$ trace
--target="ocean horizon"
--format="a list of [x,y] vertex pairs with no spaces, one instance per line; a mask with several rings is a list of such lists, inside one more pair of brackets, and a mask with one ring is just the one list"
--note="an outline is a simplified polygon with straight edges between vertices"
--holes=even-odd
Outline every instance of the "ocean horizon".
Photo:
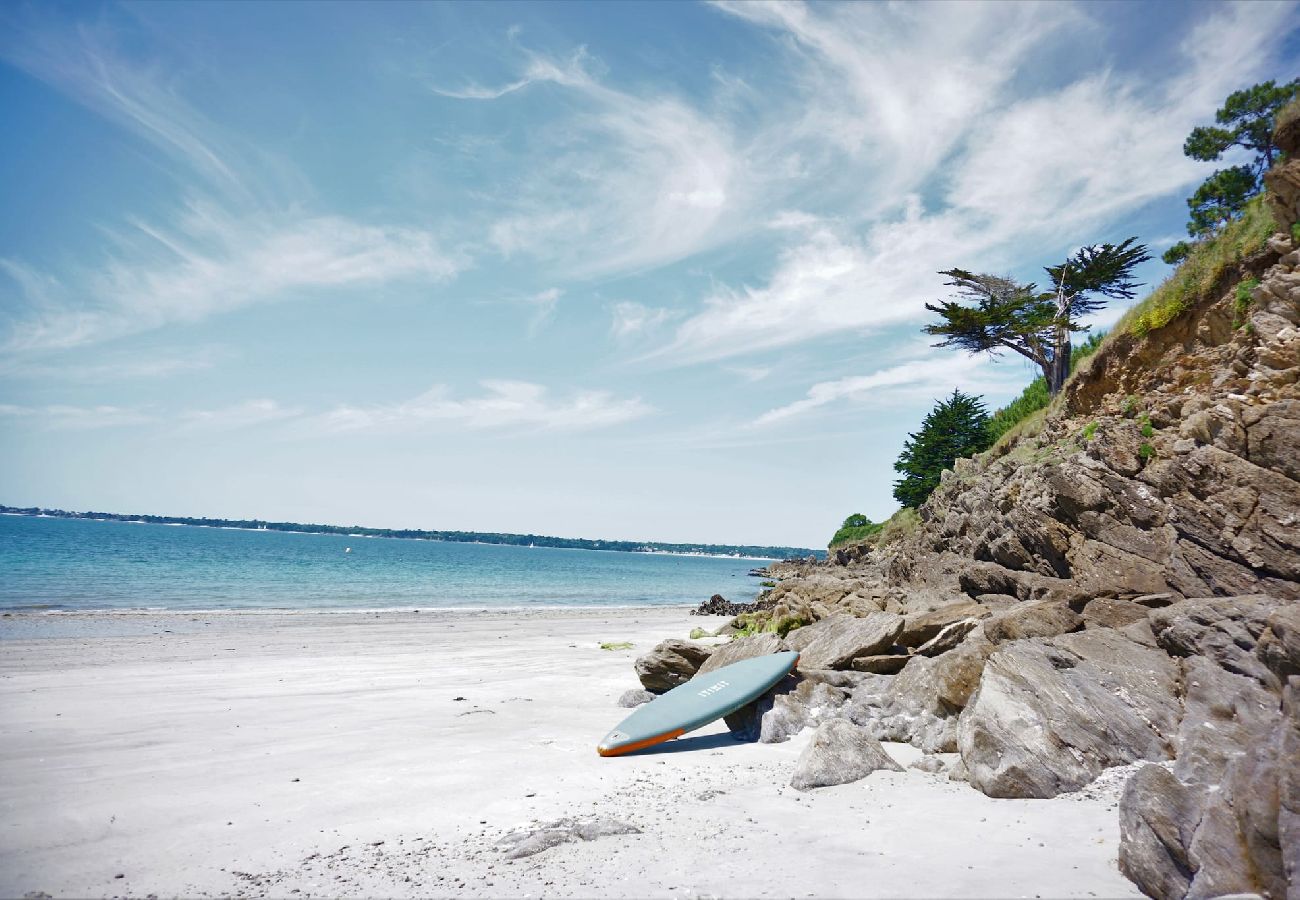
[[7,612],[280,611],[377,611],[419,609],[600,608],[695,605],[718,593],[735,602],[750,602],[761,588],[750,572],[758,558],[540,547],[122,521],[0,515],[0,556],[4,561],[4,578],[0,580],[0,608]]

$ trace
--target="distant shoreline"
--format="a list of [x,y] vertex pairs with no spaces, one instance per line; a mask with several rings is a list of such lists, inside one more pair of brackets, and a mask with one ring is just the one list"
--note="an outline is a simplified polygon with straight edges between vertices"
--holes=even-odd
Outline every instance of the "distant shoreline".
[[410,529],[395,529],[279,522],[260,520],[126,514],[91,511],[80,512],[38,507],[20,508],[0,505],[0,515],[40,518],[54,518],[223,529],[353,537],[436,541],[445,542],[641,553],[664,555],[711,557],[764,561],[825,556],[825,552],[806,548],[754,545],[694,544],[553,537],[546,535]]

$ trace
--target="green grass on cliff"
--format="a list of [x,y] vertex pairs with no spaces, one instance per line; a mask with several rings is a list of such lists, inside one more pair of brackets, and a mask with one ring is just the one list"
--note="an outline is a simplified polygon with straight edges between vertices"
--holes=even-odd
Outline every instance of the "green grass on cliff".
[[1241,218],[1229,223],[1218,235],[1196,244],[1188,257],[1151,295],[1127,312],[1116,327],[1117,332],[1127,331],[1140,337],[1165,326],[1217,290],[1222,290],[1221,280],[1247,257],[1261,250],[1269,236],[1277,230],[1277,226],[1266,206],[1262,195],[1250,200]]
[[829,544],[830,550],[840,546],[865,540],[879,533],[884,528],[884,523],[870,523],[864,526],[849,526],[841,527],[834,535]]
[[[990,417],[989,426],[990,435],[995,441],[1033,414],[1047,407],[1051,399],[1045,379],[1040,375],[1030,383],[1021,394],[1006,406],[999,409]],[[1081,362],[1096,352],[1104,337],[1104,333],[1098,332],[1089,335],[1083,343],[1073,348],[1070,361],[1070,369],[1072,374]]]

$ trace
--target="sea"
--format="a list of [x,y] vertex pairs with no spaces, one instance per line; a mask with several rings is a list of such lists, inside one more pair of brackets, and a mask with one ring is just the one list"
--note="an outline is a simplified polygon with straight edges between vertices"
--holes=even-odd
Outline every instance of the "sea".
[[610,607],[694,605],[718,593],[735,602],[750,602],[760,590],[759,579],[747,573],[765,560],[379,538],[10,515],[0,515],[0,609],[9,612],[50,612],[157,610],[327,610],[488,609],[546,607]]

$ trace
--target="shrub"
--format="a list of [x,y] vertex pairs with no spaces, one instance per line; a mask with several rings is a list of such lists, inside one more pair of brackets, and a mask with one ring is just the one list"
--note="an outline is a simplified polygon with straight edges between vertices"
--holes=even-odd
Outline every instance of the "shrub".
[[1088,423],[1083,430],[1082,435],[1084,441],[1090,441],[1094,437],[1099,426],[1098,422],[1094,421]]
[[1142,443],[1138,450],[1138,454],[1143,460],[1148,460],[1156,455],[1156,449],[1149,443]]
[[1235,293],[1234,316],[1234,328],[1241,328],[1245,323],[1252,300],[1252,292],[1259,286],[1260,282],[1259,278],[1250,278],[1238,284]]

